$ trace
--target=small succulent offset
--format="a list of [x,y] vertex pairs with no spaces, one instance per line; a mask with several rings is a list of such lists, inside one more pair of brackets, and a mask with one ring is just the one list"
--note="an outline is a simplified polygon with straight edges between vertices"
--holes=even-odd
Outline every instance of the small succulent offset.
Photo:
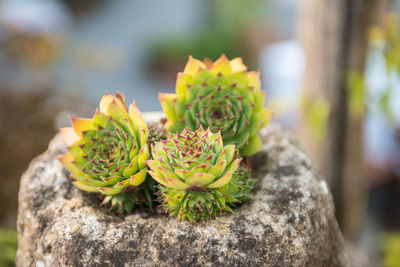
[[149,146],[147,141],[149,133],[146,125],[134,101],[128,109],[122,94],[117,93],[116,97],[108,94],[101,99],[100,108],[91,119],[81,118],[71,118],[73,128],[61,128],[61,133],[68,147],[69,152],[58,159],[71,173],[71,178],[75,180],[73,184],[80,189],[90,192],[96,192],[105,196],[102,204],[111,204],[111,208],[115,208],[120,212],[130,212],[136,204],[151,200],[151,191],[143,185],[147,174],[147,166],[145,162],[150,158]]
[[186,127],[193,131],[200,127],[209,128],[214,133],[221,132],[224,144],[235,144],[239,150],[241,156],[248,156],[257,152],[262,146],[257,132],[268,123],[272,113],[267,109],[263,107],[264,103],[265,92],[260,89],[259,72],[247,72],[247,68],[242,62],[242,58],[236,58],[230,61],[223,54],[216,62],[206,59],[202,62],[190,56],[183,73],[178,74],[176,86],[176,94],[160,94],[159,98],[168,120],[166,127],[169,132],[180,132]]
[[[187,219],[191,222],[208,220],[213,218],[222,211],[232,212],[230,204],[239,202],[239,199],[246,200],[249,192],[254,184],[254,179],[242,180],[241,176],[236,172],[242,159],[238,157],[238,151],[233,144],[224,146],[220,133],[212,133],[209,129],[205,130],[201,127],[193,132],[186,128],[183,132],[174,134],[170,132],[167,139],[155,143],[151,150],[153,159],[148,161],[149,173],[156,181],[160,183],[158,195],[164,210],[172,216],[177,216],[179,220]],[[234,183],[230,183],[233,178]]]
[[225,188],[228,193],[236,199],[239,201],[237,202],[232,202],[229,204],[233,207],[237,206],[237,204],[243,203],[251,199],[252,199],[253,195],[252,196],[251,191],[256,183],[256,179],[252,178],[251,177],[248,169],[244,167],[239,167],[234,173],[230,181]]

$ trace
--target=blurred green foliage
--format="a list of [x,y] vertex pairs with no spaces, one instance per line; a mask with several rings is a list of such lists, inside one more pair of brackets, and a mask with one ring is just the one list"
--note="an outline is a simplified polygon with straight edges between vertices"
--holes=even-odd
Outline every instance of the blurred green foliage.
[[15,266],[16,255],[17,247],[17,233],[14,231],[0,229],[0,266]]
[[370,32],[370,47],[383,55],[386,67],[386,79],[383,91],[376,95],[373,95],[365,80],[365,75],[361,72],[353,71],[349,73],[348,78],[349,100],[349,107],[352,116],[362,116],[365,112],[367,110],[374,107],[383,114],[391,125],[395,126],[396,122],[396,117],[390,102],[394,90],[393,81],[393,76],[400,77],[400,28],[399,19],[397,14],[389,14],[385,16],[381,25],[373,27]]
[[383,256],[382,260],[383,266],[390,267],[396,267],[400,266],[400,232],[391,232],[383,234],[382,241],[382,256]]
[[394,76],[400,77],[400,31],[399,14],[390,14],[386,16],[382,26],[381,27],[377,27],[371,30],[371,37],[382,41],[383,43],[382,53],[385,59],[386,66],[386,70],[388,79],[385,90],[379,98],[378,104],[381,111],[392,125],[395,125],[396,119],[394,112],[390,105],[390,99],[392,95],[394,89],[391,77]]
[[348,81],[347,87],[349,92],[348,97],[349,95],[349,102],[350,114],[355,117],[360,117],[364,114],[365,110],[365,97],[367,90],[367,88],[365,82],[365,77],[362,73],[354,71],[351,71],[348,75],[347,83]]
[[176,36],[170,36],[164,39],[158,41],[151,47],[151,54],[152,60],[168,61],[172,62],[177,61],[187,60],[188,55],[191,55],[196,58],[203,59],[207,57],[214,61],[214,60],[218,59],[221,54],[225,54],[229,58],[237,57],[241,52],[238,42],[238,37],[234,34],[217,29],[207,30],[203,29],[183,36],[180,35]]
[[224,54],[229,58],[240,57],[246,58],[247,65],[252,65],[250,56],[243,45],[244,32],[262,18],[265,1],[259,0],[249,0],[245,1],[239,0],[209,0],[204,2],[206,3],[206,22],[202,28],[196,30],[191,33],[186,33],[183,35],[169,35],[157,40],[150,48],[151,61],[174,62],[185,62],[189,54],[197,58],[202,59],[207,57],[214,61]]
[[264,14],[263,6],[265,6],[266,1],[258,0],[245,0],[247,1],[239,0],[209,0],[205,2],[207,2],[209,19],[209,26],[214,28],[218,28],[226,32],[233,32],[243,30],[243,28],[249,25],[253,25],[258,22]]
[[325,136],[328,118],[330,111],[330,105],[326,99],[322,98],[323,97],[311,100],[306,96],[304,94],[301,100],[301,104],[306,124],[309,129],[312,136],[317,142],[322,141]]
[[[374,33],[376,38],[380,38],[384,42],[383,55],[385,59],[387,71],[389,73],[392,71],[397,71],[397,73],[400,73],[400,46],[399,19],[398,14],[390,14],[386,16],[382,26],[380,27],[374,28],[372,34]],[[372,39],[374,36],[373,34]]]
[[396,123],[396,117],[392,108],[390,104],[390,100],[392,95],[393,90],[393,86],[389,85],[388,84],[385,90],[381,95],[379,98],[379,103],[378,101],[379,108],[381,111],[386,117],[391,125],[395,125]]
[[[390,100],[393,94],[394,87],[393,84],[393,76],[400,77],[400,22],[398,14],[390,14],[385,16],[381,25],[373,27],[370,32],[370,48],[375,50],[382,54],[385,61],[386,69],[386,78],[384,90],[373,96],[371,88],[369,88],[363,71],[349,71],[347,76],[348,104],[350,115],[355,118],[361,117],[369,110],[374,108],[383,114],[387,120],[392,126],[396,126],[397,120]],[[325,127],[329,114],[329,103],[324,99],[320,99],[311,101],[303,97],[302,102],[302,106],[305,116],[305,120],[313,136],[319,140],[323,139],[325,135]]]

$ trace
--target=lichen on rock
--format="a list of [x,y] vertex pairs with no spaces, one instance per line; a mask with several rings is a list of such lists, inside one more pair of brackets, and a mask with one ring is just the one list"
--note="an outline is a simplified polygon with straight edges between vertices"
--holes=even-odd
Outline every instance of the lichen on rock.
[[192,224],[171,219],[162,214],[153,215],[140,210],[125,216],[118,215],[99,206],[100,200],[93,194],[82,191],[72,186],[66,172],[56,158],[65,152],[65,147],[59,135],[52,140],[47,151],[35,159],[22,177],[19,195],[19,211],[18,220],[19,244],[17,259],[17,266],[348,266],[347,259],[344,250],[343,240],[335,219],[332,198],[325,182],[315,170],[312,163],[298,143],[289,133],[273,122],[260,132],[263,150],[248,159],[252,169],[252,176],[258,178],[253,199],[237,208],[233,214],[224,214],[208,222]]

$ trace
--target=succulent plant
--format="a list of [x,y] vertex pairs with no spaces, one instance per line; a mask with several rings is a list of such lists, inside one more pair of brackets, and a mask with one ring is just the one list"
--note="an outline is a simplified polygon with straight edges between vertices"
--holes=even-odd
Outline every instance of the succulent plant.
[[250,191],[252,190],[256,182],[256,179],[252,178],[251,177],[249,171],[246,167],[239,167],[234,173],[232,177],[230,182],[227,185],[225,189],[228,193],[236,199],[239,201],[230,203],[231,206],[237,206],[237,204],[243,203],[251,199],[253,196]]
[[235,144],[242,156],[248,156],[257,152],[262,146],[257,132],[267,124],[271,116],[271,111],[263,107],[265,92],[260,89],[259,72],[247,72],[247,68],[242,62],[242,58],[236,58],[230,61],[223,54],[216,62],[206,59],[202,62],[190,56],[188,61],[182,73],[178,73],[176,87],[176,94],[160,94],[159,98],[168,120],[166,124],[167,130],[171,132],[180,132],[186,127],[193,131],[200,127],[209,128],[214,133],[220,131],[225,144]]
[[156,123],[152,122],[148,123],[148,128],[149,132],[148,141],[149,145],[153,144],[157,141],[159,141],[162,139],[166,139],[166,135],[167,133],[164,127],[163,128],[163,124],[161,121],[163,121],[166,119],[164,118],[159,122]]
[[[146,162],[150,168],[149,173],[156,181],[160,183],[158,194],[164,210],[172,216],[176,216],[181,220],[187,219],[192,222],[206,220],[213,218],[221,211],[232,211],[228,204],[231,203],[240,202],[235,196],[243,197],[238,193],[240,185],[246,187],[252,187],[251,183],[240,182],[237,184],[229,184],[239,166],[241,158],[238,158],[238,152],[234,144],[224,146],[220,133],[212,133],[209,129],[205,130],[201,127],[193,132],[186,128],[183,132],[174,134],[170,132],[167,139],[155,143],[151,150],[153,159]],[[247,190],[244,191],[249,192],[251,188]]]
[[150,202],[151,194],[147,188],[140,185],[146,180],[147,170],[146,161],[151,157],[147,141],[149,133],[146,125],[134,101],[127,109],[123,94],[117,93],[116,98],[108,94],[101,99],[100,108],[91,119],[81,118],[71,118],[73,128],[62,128],[60,131],[68,147],[69,152],[58,159],[71,173],[72,183],[78,188],[90,192],[96,192],[105,196],[102,204],[111,203],[111,208],[115,208],[122,212],[130,212],[135,204],[143,202],[147,198]]

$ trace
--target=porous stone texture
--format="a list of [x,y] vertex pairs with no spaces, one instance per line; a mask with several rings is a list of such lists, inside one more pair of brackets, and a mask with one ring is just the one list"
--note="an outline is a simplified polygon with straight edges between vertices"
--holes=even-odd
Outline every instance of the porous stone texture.
[[347,266],[347,257],[344,252],[344,243],[336,222],[331,194],[325,181],[315,170],[312,163],[296,140],[278,124],[270,123],[261,133],[263,141],[263,150],[249,159],[253,172],[253,176],[259,179],[254,190],[255,196],[253,200],[234,210],[233,214],[224,214],[209,222],[194,224],[179,221],[162,214],[154,215],[141,211],[125,216],[119,216],[99,206],[99,200],[95,195],[81,191],[72,186],[67,172],[55,158],[65,152],[65,145],[58,135],[51,142],[47,151],[33,160],[22,178],[19,195],[19,206],[18,223],[19,245],[17,256],[17,266]]

